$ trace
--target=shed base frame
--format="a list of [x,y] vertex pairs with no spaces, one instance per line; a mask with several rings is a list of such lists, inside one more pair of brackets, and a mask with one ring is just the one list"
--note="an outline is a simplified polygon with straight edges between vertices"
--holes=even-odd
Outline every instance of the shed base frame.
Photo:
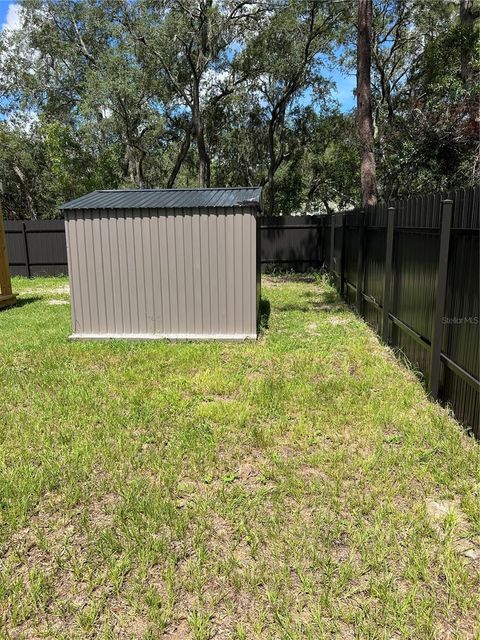
[[255,340],[257,339],[257,334],[215,334],[211,335],[199,334],[91,334],[75,333],[69,336],[69,340],[121,340],[140,341],[144,340],[183,341],[233,341],[237,342]]
[[15,305],[17,300],[16,299],[16,295],[14,294],[6,294],[4,295],[0,294],[0,309]]

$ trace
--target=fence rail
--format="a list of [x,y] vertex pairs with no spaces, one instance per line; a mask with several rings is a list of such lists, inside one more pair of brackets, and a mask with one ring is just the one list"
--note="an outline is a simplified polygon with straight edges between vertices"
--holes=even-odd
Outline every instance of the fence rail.
[[480,366],[479,317],[480,187],[451,192],[443,200],[441,194],[406,200],[388,208],[384,203],[368,209],[325,216],[324,249],[325,263],[339,291],[376,330],[386,342],[401,351],[423,374],[431,396],[449,403],[459,420],[470,427],[476,437],[480,439],[480,384],[479,380]]

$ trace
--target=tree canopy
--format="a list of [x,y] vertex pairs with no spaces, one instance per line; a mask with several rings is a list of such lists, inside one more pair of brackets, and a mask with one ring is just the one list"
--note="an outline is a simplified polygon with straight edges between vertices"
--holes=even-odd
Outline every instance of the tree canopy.
[[[355,74],[356,16],[354,2],[338,0],[105,0],[21,0],[21,29],[0,31],[0,175],[4,188],[4,206],[9,218],[42,218],[58,216],[58,204],[95,188],[264,185],[267,214],[307,211],[332,211],[360,203],[360,149],[353,112],[345,112],[335,99],[333,79],[339,70]],[[378,197],[386,199],[475,183],[479,178],[478,81],[479,8],[473,0],[448,3],[435,0],[373,0],[372,58],[371,81]]]

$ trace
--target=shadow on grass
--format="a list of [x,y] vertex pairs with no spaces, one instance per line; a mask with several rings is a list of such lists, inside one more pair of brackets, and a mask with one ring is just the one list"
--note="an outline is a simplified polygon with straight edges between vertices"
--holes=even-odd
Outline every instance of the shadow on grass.
[[321,303],[326,304],[336,304],[343,303],[343,301],[339,293],[335,290],[329,290],[322,292],[321,301]]
[[37,296],[30,296],[28,297],[17,297],[16,303],[13,305],[5,307],[0,308],[0,312],[4,310],[19,308],[38,301],[42,299],[41,297]]
[[[311,283],[315,282],[316,278],[313,272],[309,274],[307,273],[302,274],[296,273],[286,272],[288,273],[282,272],[284,273],[279,273],[271,274],[275,279],[275,281],[282,282],[292,282],[307,283]],[[268,273],[264,275],[269,275]]]
[[287,303],[279,306],[275,309],[281,312],[288,312],[295,311],[305,313],[313,311],[333,312],[337,312],[346,308],[345,303],[340,296],[335,290],[327,290],[319,293],[310,291],[306,291],[301,293],[299,302],[293,303]]
[[269,300],[262,298],[260,301],[259,310],[258,327],[259,333],[263,333],[267,328],[268,330],[271,307]]
[[288,304],[280,305],[276,306],[276,310],[280,312],[289,312],[296,311],[306,313],[312,310],[312,304],[306,304],[286,303]]

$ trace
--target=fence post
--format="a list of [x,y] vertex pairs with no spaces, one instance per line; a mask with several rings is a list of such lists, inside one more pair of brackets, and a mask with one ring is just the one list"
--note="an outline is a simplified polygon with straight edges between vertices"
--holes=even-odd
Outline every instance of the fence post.
[[[11,282],[7,252],[6,237],[4,230],[3,213],[2,205],[0,199],[0,296],[12,296],[12,291]],[[0,194],[2,194],[1,185],[0,183]]]
[[341,245],[340,268],[340,292],[342,297],[344,297],[345,291],[345,277],[344,270],[345,262],[344,258],[345,250],[345,231],[346,221],[345,216],[346,215],[342,214],[341,240]]
[[31,270],[29,256],[28,242],[26,228],[26,224],[23,220],[22,225],[22,233],[23,237],[25,254],[27,273],[27,277],[30,278],[31,276]]
[[390,340],[389,321],[389,316],[391,304],[391,280],[392,274],[393,252],[394,231],[395,207],[388,207],[387,216],[387,223],[386,244],[385,259],[384,276],[383,299],[382,340],[388,344]]
[[442,201],[442,209],[440,238],[439,259],[437,276],[435,306],[433,332],[431,346],[430,379],[430,393],[433,398],[438,398],[441,360],[441,353],[443,333],[443,317],[445,309],[446,292],[451,223],[452,225],[453,202],[450,198]]
[[316,246],[317,250],[317,268],[321,268],[323,263],[323,232],[322,221],[320,217],[317,221],[317,227],[316,225],[317,233],[317,242]]
[[335,222],[334,215],[336,214],[331,214],[330,217],[331,224],[330,233],[330,272],[333,277],[334,274],[334,257],[335,235]]
[[357,264],[357,277],[356,300],[356,309],[358,314],[362,316],[363,304],[363,297],[362,297],[364,278],[364,254],[365,232],[365,218],[366,212],[363,210],[359,212],[359,246]]

